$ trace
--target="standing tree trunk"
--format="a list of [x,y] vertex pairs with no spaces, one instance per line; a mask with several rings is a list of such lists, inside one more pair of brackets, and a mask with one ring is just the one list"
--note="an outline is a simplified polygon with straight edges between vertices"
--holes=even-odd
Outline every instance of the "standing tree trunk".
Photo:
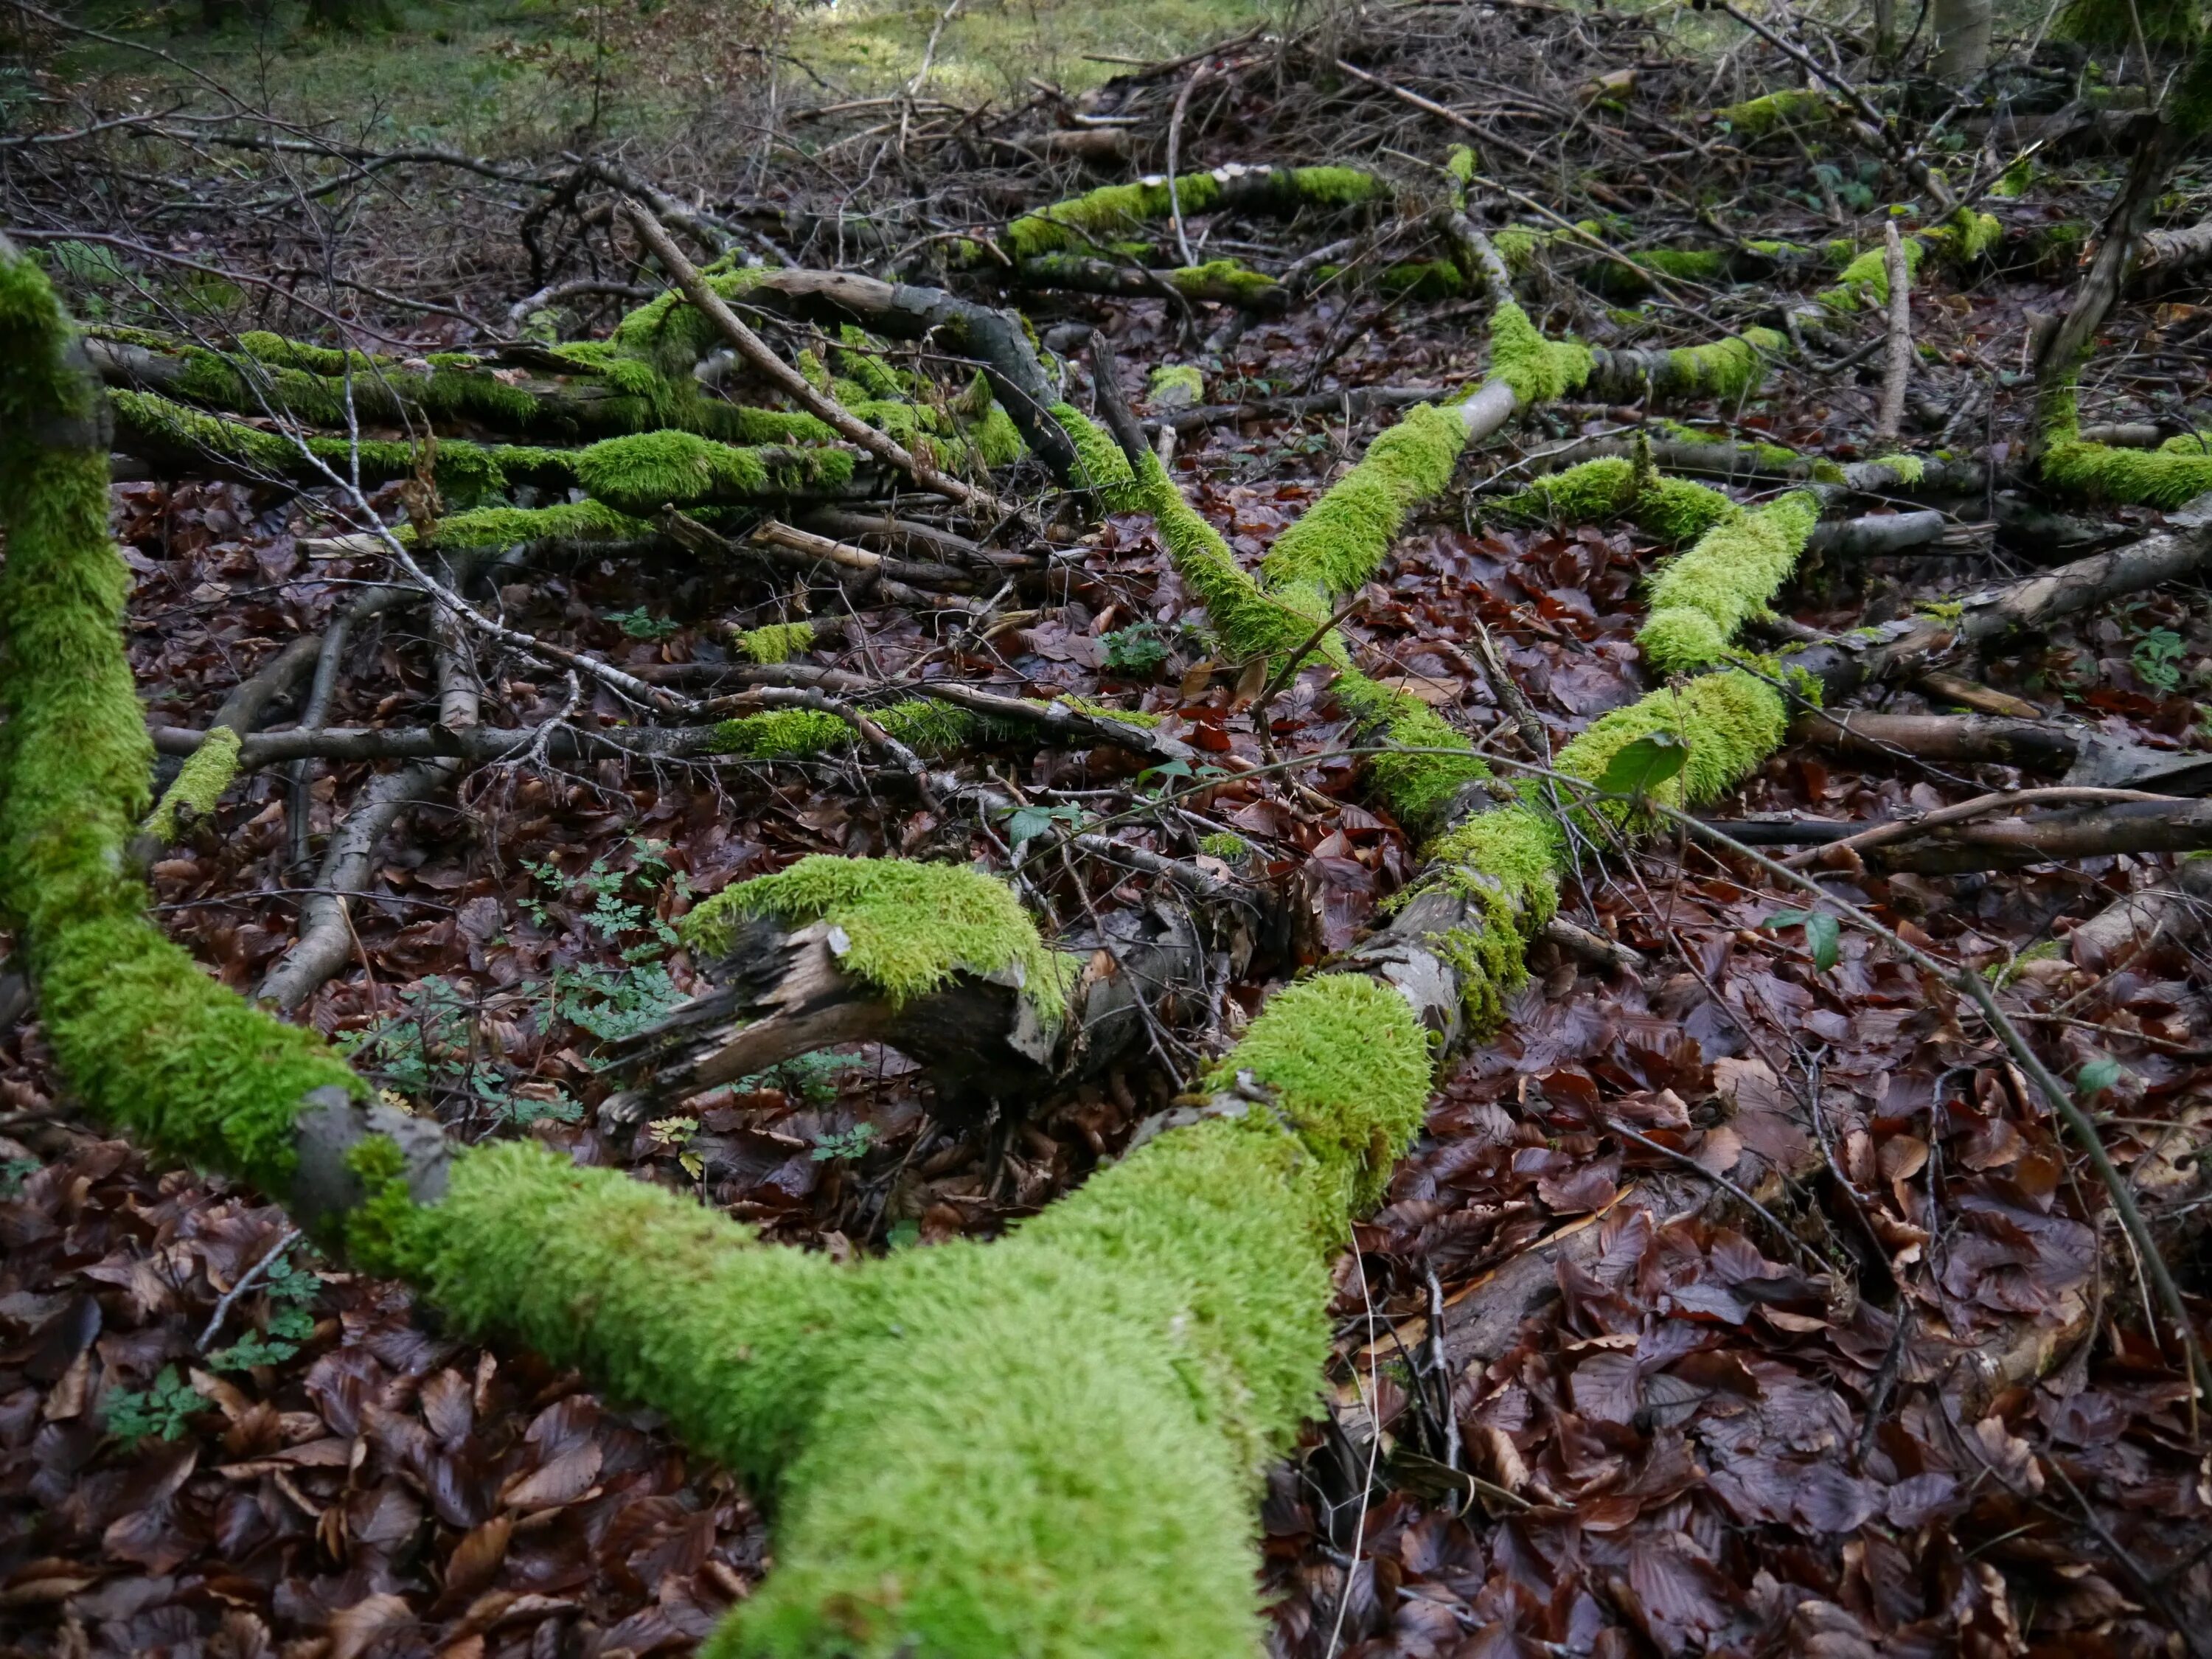
[[1930,70],[1936,79],[1953,90],[1962,89],[1981,76],[1987,66],[1990,55],[1993,16],[1992,0],[1934,0],[1932,20],[1936,47]]

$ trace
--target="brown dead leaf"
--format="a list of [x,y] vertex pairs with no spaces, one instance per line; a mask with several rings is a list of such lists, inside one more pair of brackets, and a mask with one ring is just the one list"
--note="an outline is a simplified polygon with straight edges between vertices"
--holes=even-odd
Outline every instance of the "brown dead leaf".
[[393,1593],[374,1594],[332,1614],[329,1626],[331,1646],[328,1659],[358,1659],[386,1631],[411,1621],[414,1616],[405,1598]]

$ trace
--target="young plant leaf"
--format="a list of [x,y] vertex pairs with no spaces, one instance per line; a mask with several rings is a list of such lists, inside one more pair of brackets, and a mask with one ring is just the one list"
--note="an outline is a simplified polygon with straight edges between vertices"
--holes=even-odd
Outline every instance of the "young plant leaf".
[[1687,757],[1687,747],[1673,733],[1660,732],[1646,734],[1625,745],[1613,757],[1597,784],[1601,790],[1611,794],[1642,798],[1682,770]]
[[1824,912],[1811,914],[1805,921],[1807,941],[1817,969],[1825,972],[1836,967],[1839,960],[1840,923],[1834,915]]
[[2075,1081],[2077,1091],[2085,1099],[2091,1098],[2116,1085],[2126,1073],[2118,1060],[2107,1056],[2100,1055],[2085,1063],[2077,1073]]
[[1807,944],[1817,968],[1824,972],[1835,968],[1840,958],[1840,924],[1838,919],[1830,913],[1802,909],[1790,909],[1776,912],[1766,919],[1764,926],[1777,928],[1802,925],[1806,928]]

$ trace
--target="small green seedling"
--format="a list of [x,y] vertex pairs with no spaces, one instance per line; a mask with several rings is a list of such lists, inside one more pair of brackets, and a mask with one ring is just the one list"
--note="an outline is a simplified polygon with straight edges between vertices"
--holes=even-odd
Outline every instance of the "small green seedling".
[[133,1442],[155,1436],[171,1442],[182,1437],[191,1417],[205,1407],[206,1402],[179,1374],[175,1364],[165,1365],[147,1389],[122,1391],[108,1396],[104,1413],[109,1431],[120,1438]]
[[1807,944],[1817,969],[1824,972],[1833,969],[1840,960],[1840,924],[1837,917],[1826,912],[1796,909],[1778,912],[1767,919],[1765,926],[1778,927],[1802,924],[1805,927]]
[[866,1154],[877,1133],[874,1124],[863,1122],[844,1132],[826,1132],[815,1140],[811,1155],[812,1161],[822,1162],[858,1159]]

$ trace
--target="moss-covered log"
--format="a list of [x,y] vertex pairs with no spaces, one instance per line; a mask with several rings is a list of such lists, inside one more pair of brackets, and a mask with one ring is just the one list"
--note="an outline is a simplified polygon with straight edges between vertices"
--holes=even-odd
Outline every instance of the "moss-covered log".
[[521,367],[460,352],[404,361],[316,347],[270,335],[246,335],[230,352],[152,336],[117,333],[88,339],[89,358],[109,385],[149,392],[198,407],[251,416],[274,415],[324,431],[346,432],[352,424],[567,442],[672,427],[739,443],[788,440],[790,417],[710,399],[694,380],[664,375],[654,365],[599,343],[528,349]]
[[[478,442],[460,437],[418,441],[284,432],[191,408],[156,394],[118,388],[108,393],[117,447],[158,466],[210,470],[249,479],[321,483],[330,472],[358,477],[365,487],[416,476],[427,465],[448,507],[469,511],[498,501],[520,485],[562,491],[577,488],[619,512],[641,515],[665,506],[776,504],[840,500],[874,491],[873,465],[850,447],[829,443],[735,446],[677,429],[610,437],[577,449]],[[541,533],[508,537],[509,541],[542,539]]]
[[2079,428],[2075,377],[2068,374],[2044,393],[2041,403],[2043,449],[2038,464],[2039,477],[2049,486],[2086,500],[2177,508],[2212,491],[2212,434],[2195,432],[2176,434],[2153,452],[2085,441]]
[[1275,278],[1228,258],[1191,266],[1158,268],[1066,252],[1043,254],[1018,263],[1015,277],[1024,288],[1064,290],[1121,297],[1154,297],[1170,292],[1193,301],[1225,303],[1259,313],[1277,313],[1288,307],[1289,291]]
[[[1389,185],[1372,173],[1345,167],[1249,167],[1231,164],[1211,171],[1178,175],[1174,182],[1176,203],[1186,216],[1219,212],[1287,217],[1306,209],[1334,210],[1389,199]],[[1086,253],[1109,248],[1170,219],[1170,191],[1165,177],[1150,177],[1134,183],[1109,185],[1039,209],[1008,223],[995,238],[1000,246],[1018,263],[1055,252]],[[991,256],[979,242],[955,251],[978,264]]]

